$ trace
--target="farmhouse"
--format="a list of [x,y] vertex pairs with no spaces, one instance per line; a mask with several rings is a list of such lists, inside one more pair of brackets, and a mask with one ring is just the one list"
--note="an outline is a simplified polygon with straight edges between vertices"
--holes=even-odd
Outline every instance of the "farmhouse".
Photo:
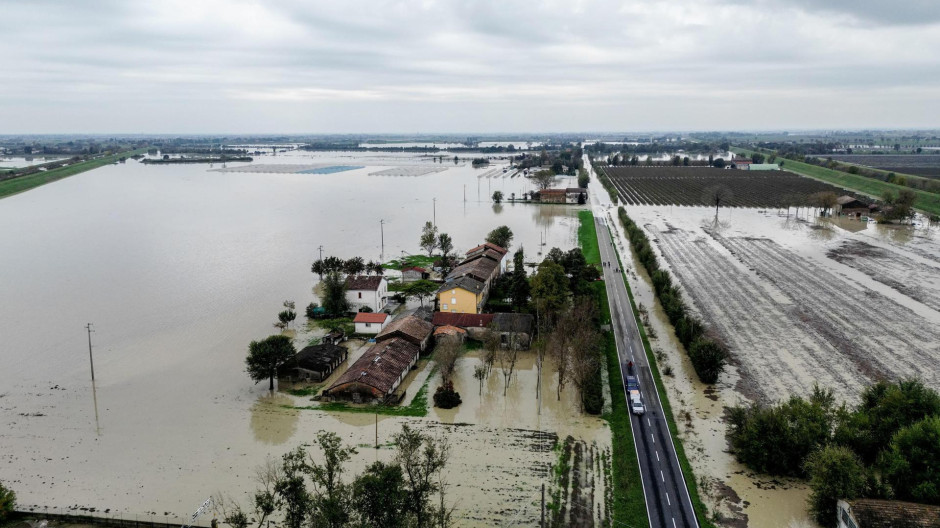
[[839,500],[837,506],[837,528],[881,528],[900,527],[923,528],[940,528],[940,506],[936,506],[889,500],[861,499],[851,501]]
[[374,312],[379,312],[387,305],[388,299],[388,283],[384,276],[378,275],[372,276],[358,275],[347,277],[346,282],[347,293],[346,294],[347,301],[351,310],[356,311],[360,308],[367,307]]
[[374,344],[333,383],[330,387],[323,391],[323,395],[333,398],[350,400],[357,402],[372,400],[385,400],[391,396],[405,378],[411,368],[416,364],[420,354],[419,347],[404,339],[395,337]]
[[358,334],[377,334],[383,330],[386,326],[391,317],[390,315],[382,312],[375,313],[363,312],[359,312],[354,319],[355,331]]
[[532,338],[534,326],[534,316],[530,314],[506,313],[498,313],[494,315],[492,328],[500,332],[501,338],[501,343],[503,347],[511,347],[518,350],[527,350],[530,346]]
[[566,203],[566,189],[546,189],[538,192],[539,201],[543,203]]
[[736,158],[732,160],[730,164],[733,169],[748,170],[752,164],[752,160],[745,158]]
[[572,204],[585,204],[587,200],[587,189],[583,188],[566,188],[565,191],[565,203]]
[[453,326],[461,328],[467,331],[469,337],[478,340],[484,339],[487,327],[493,322],[494,314],[464,313],[435,312],[431,322],[436,326]]
[[870,204],[863,202],[852,196],[845,195],[837,198],[837,204],[834,212],[849,215],[857,216],[871,213]]
[[444,282],[437,293],[437,301],[440,310],[455,313],[480,313],[487,299],[491,284],[501,273],[504,258],[509,250],[488,242],[471,249],[466,253],[466,257],[446,276]]
[[401,270],[402,276],[402,282],[411,282],[423,279],[428,279],[430,276],[429,272],[424,268],[415,266],[404,268]]
[[411,343],[419,349],[419,353],[427,350],[430,343],[434,328],[433,324],[423,320],[413,315],[399,318],[391,322],[376,337],[376,342],[381,342],[392,339],[401,339]]
[[345,347],[325,343],[306,347],[285,363],[278,371],[278,377],[288,377],[294,380],[311,381],[323,381],[347,358],[348,352]]

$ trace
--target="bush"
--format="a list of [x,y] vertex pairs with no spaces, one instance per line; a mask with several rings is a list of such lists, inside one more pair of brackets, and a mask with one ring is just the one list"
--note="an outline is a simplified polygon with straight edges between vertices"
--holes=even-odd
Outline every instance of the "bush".
[[306,308],[305,313],[307,318],[312,319],[316,318],[318,316],[317,311],[319,307],[318,303],[311,302]]
[[850,500],[860,497],[865,491],[867,486],[867,471],[858,457],[850,449],[839,446],[830,446],[815,451],[807,458],[804,469],[810,478],[811,495],[809,499],[810,511],[817,522],[826,527],[835,526],[836,517],[832,513],[836,511],[837,501],[841,499]]
[[722,346],[708,338],[698,338],[692,344],[688,351],[689,356],[692,364],[701,381],[708,384],[716,383],[720,374],[724,369],[728,355],[726,350]]
[[371,313],[373,312],[372,308],[371,308],[367,306],[362,306],[357,310],[361,313]]
[[16,508],[16,495],[12,490],[7,488],[0,482],[0,525],[2,525]]
[[597,368],[584,387],[582,394],[584,409],[588,414],[600,415],[603,409],[603,398],[601,368],[601,363],[599,360]]
[[880,465],[884,479],[891,487],[896,498],[914,502],[940,505],[940,416],[932,416],[902,429],[894,435],[888,448],[881,456]]
[[433,397],[435,407],[446,409],[454,408],[462,403],[459,393],[454,390],[452,382],[448,381],[437,388]]

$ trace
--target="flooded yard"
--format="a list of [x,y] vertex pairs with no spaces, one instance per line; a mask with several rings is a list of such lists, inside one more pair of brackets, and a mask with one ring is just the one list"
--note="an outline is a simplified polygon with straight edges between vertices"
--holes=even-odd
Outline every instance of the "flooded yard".
[[[221,172],[194,165],[147,166],[133,162],[94,170],[0,201],[0,247],[0,360],[0,479],[16,490],[22,506],[86,507],[118,513],[187,516],[211,494],[225,492],[247,501],[258,465],[312,439],[318,430],[334,431],[359,450],[353,471],[394,455],[392,447],[375,448],[376,416],[362,413],[330,413],[291,407],[308,405],[308,398],[285,395],[268,396],[266,384],[253,385],[243,371],[248,342],[277,332],[272,325],[284,299],[294,300],[300,309],[314,299],[311,264],[320,254],[385,260],[417,252],[422,223],[435,218],[439,229],[452,235],[458,252],[477,245],[492,228],[507,224],[515,234],[511,250],[523,246],[530,262],[555,245],[565,250],[576,245],[577,219],[574,206],[494,205],[488,197],[496,190],[519,196],[532,187],[526,179],[448,159],[436,164],[422,156],[381,153],[295,153],[257,157],[255,163],[362,167],[332,174]],[[486,526],[501,520],[528,526],[538,513],[545,468],[559,458],[548,446],[570,435],[598,453],[609,448],[609,431],[600,419],[582,417],[568,389],[561,402],[544,400],[540,412],[533,393],[537,375],[532,360],[522,361],[506,397],[502,395],[502,376],[493,375],[481,393],[472,375],[473,354],[459,361],[457,384],[465,403],[453,411],[430,410],[426,418],[377,417],[380,446],[408,422],[450,437],[455,447],[448,478],[462,524]],[[90,382],[86,324],[93,325],[95,389]],[[389,169],[425,165],[443,170]]]

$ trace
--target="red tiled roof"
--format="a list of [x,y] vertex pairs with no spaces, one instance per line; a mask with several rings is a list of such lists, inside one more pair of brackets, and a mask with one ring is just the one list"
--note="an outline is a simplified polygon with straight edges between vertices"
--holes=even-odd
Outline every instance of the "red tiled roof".
[[417,346],[402,339],[394,338],[373,345],[339,377],[339,379],[324,392],[329,393],[349,383],[359,383],[373,388],[381,394],[388,394],[402,375],[410,368],[411,363],[420,352]]
[[440,335],[452,335],[465,334],[467,333],[465,329],[450,325],[443,325],[445,326],[440,326],[435,329],[434,334],[435,336]]
[[461,313],[435,312],[432,317],[432,323],[436,326],[455,326],[463,328],[473,327],[486,328],[493,320],[494,314],[473,314]]
[[347,276],[346,283],[347,290],[364,290],[377,291],[384,277],[380,275],[371,276],[359,275],[357,276]]
[[[434,326],[430,323],[412,315],[411,315],[394,320],[389,324],[376,336],[376,340],[379,341],[396,337],[401,337],[415,344],[419,344],[432,334]],[[393,334],[400,334],[396,336]]]
[[422,273],[427,273],[427,271],[425,268],[414,266],[410,267],[404,268],[400,271],[404,272],[407,271],[416,271]]
[[467,251],[467,254],[471,253],[480,249],[486,248],[494,250],[501,254],[505,255],[508,251],[508,250],[490,242],[486,242],[482,244],[471,249]]
[[562,195],[566,193],[566,189],[546,189],[538,192],[541,195]]
[[354,319],[354,323],[383,323],[388,319],[389,315],[385,313],[379,313],[359,312]]

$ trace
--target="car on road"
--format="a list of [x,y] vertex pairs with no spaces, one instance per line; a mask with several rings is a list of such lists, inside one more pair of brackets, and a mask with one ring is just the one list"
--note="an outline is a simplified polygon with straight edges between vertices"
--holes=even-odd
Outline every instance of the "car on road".
[[630,393],[630,402],[631,412],[637,415],[641,415],[645,414],[645,407],[641,400],[640,392],[637,390],[631,390]]

